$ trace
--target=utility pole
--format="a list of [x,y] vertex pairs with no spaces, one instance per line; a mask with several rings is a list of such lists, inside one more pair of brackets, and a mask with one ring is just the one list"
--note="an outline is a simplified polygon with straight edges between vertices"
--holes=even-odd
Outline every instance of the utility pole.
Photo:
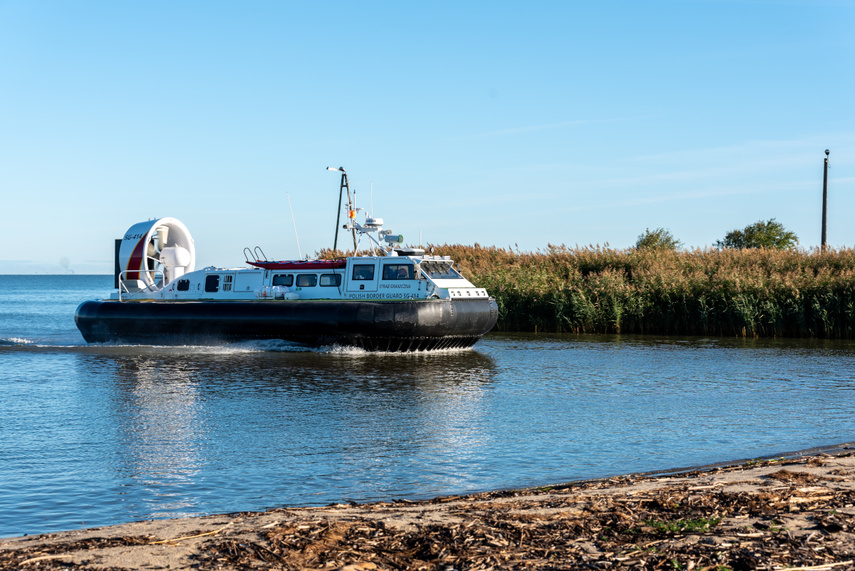
[[823,184],[822,211],[821,242],[821,252],[825,252],[827,245],[827,181],[829,157],[830,152],[827,148],[825,151],[824,167]]

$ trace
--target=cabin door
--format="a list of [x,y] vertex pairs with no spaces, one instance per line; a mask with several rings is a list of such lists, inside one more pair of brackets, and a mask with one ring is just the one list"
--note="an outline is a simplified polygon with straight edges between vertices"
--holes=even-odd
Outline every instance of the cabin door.
[[376,292],[378,287],[379,273],[378,260],[369,258],[361,259],[358,258],[349,260],[347,279],[347,293],[361,293]]

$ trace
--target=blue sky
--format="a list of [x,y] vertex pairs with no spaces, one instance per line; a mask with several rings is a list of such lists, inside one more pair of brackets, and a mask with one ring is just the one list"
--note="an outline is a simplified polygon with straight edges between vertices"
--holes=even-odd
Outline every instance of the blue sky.
[[345,166],[361,206],[369,207],[372,185],[374,213],[410,242],[496,245],[535,250],[549,244],[631,246],[646,228],[666,227],[689,247],[709,246],[733,229],[773,217],[797,234],[804,248],[819,245],[823,150],[830,148],[828,240],[835,247],[855,247],[855,1],[776,1],[430,2],[121,2],[0,0],[0,193],[5,221],[0,227],[0,273],[111,273],[114,240],[135,222],[168,215],[184,221],[196,241],[197,265],[241,266],[243,247],[259,245],[274,259],[298,257],[286,194],[290,195],[303,254],[332,245],[340,179],[326,166]]

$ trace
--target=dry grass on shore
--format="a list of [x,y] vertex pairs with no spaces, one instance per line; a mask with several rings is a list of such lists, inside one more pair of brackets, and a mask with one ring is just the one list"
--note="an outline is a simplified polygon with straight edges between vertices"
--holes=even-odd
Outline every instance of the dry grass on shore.
[[699,570],[790,569],[843,570],[855,567],[855,457],[839,450],[837,455],[819,455],[653,477],[629,476],[541,489],[496,492],[418,502],[386,502],[364,505],[335,505],[324,508],[285,509],[180,520],[146,522],[35,537],[0,540],[0,569],[285,569],[289,570],[328,569],[438,570],[503,569],[668,569]]
[[452,245],[431,246],[434,253],[448,255],[459,263],[464,274],[477,285],[486,288],[499,302],[499,330],[589,333],[640,333],[737,336],[855,338],[855,249],[820,251],[751,249],[747,250],[697,249],[679,252],[660,249],[648,250],[555,246],[536,252],[518,252],[508,248]]

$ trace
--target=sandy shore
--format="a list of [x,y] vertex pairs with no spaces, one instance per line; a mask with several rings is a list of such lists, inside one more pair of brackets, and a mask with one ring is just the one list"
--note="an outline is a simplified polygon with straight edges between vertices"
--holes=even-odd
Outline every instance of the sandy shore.
[[417,502],[394,502],[275,510],[171,520],[150,521],[37,536],[0,539],[0,569],[346,569],[427,569],[431,570],[508,569],[601,569],[620,568],[663,569],[855,569],[855,457],[850,445],[841,445],[819,453],[658,475],[636,475],[536,489],[495,492]]

